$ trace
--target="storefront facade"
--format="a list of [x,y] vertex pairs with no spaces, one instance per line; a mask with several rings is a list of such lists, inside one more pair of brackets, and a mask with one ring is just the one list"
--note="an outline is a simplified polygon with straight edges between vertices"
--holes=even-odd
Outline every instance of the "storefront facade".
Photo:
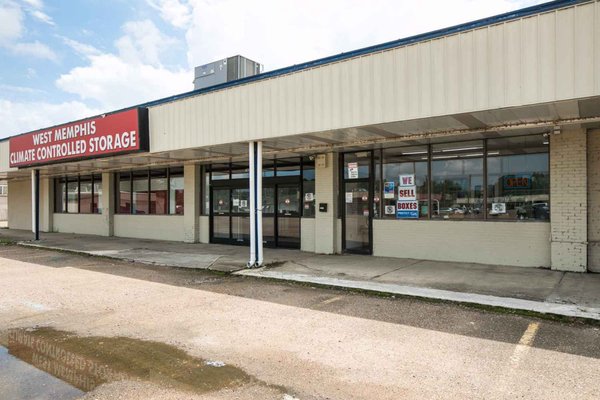
[[[0,141],[0,173],[9,181],[9,228],[32,229],[32,170],[40,170],[40,230],[195,242],[249,245],[250,225],[248,142],[262,142],[262,221],[264,245],[322,253],[356,253],[395,257],[552,268],[579,271],[600,271],[600,59],[600,7],[598,1],[557,1],[521,11],[251,77],[97,117]],[[48,148],[77,139],[87,142],[83,147]],[[29,152],[26,144],[15,146],[32,135],[39,135]]]

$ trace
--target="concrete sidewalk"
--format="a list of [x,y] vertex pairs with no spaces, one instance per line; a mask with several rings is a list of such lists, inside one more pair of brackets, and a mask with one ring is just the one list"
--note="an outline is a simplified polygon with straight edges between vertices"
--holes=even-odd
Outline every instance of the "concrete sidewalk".
[[31,232],[1,229],[0,239],[19,242],[23,245],[68,251],[157,265],[213,270],[247,276],[302,282],[329,286],[492,306],[572,317],[600,320],[600,274],[585,274],[554,271],[544,269],[378,257],[354,255],[320,255],[293,250],[277,249],[265,249],[265,268],[245,270],[248,253],[248,247],[207,244],[191,244],[175,242],[54,233],[42,235],[42,241],[31,242]]

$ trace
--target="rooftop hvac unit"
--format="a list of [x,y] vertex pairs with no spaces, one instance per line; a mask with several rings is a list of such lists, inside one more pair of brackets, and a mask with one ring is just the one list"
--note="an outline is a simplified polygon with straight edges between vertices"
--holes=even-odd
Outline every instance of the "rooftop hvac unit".
[[262,70],[262,65],[256,62],[239,55],[196,67],[195,67],[194,90],[201,89],[259,74]]

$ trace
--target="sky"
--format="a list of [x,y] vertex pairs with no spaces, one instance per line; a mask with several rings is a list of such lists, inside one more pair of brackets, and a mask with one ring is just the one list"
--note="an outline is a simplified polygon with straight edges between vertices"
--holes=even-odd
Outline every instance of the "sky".
[[417,34],[545,2],[540,0],[324,0],[103,0],[0,0],[0,138],[86,117],[193,90],[193,67],[239,54],[261,63],[266,71]]

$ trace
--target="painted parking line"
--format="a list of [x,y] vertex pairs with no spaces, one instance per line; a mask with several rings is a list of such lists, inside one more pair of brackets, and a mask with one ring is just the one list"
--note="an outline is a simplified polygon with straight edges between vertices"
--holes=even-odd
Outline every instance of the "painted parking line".
[[527,353],[531,346],[539,329],[539,322],[531,322],[523,334],[513,353],[511,357],[511,364],[516,367]]

